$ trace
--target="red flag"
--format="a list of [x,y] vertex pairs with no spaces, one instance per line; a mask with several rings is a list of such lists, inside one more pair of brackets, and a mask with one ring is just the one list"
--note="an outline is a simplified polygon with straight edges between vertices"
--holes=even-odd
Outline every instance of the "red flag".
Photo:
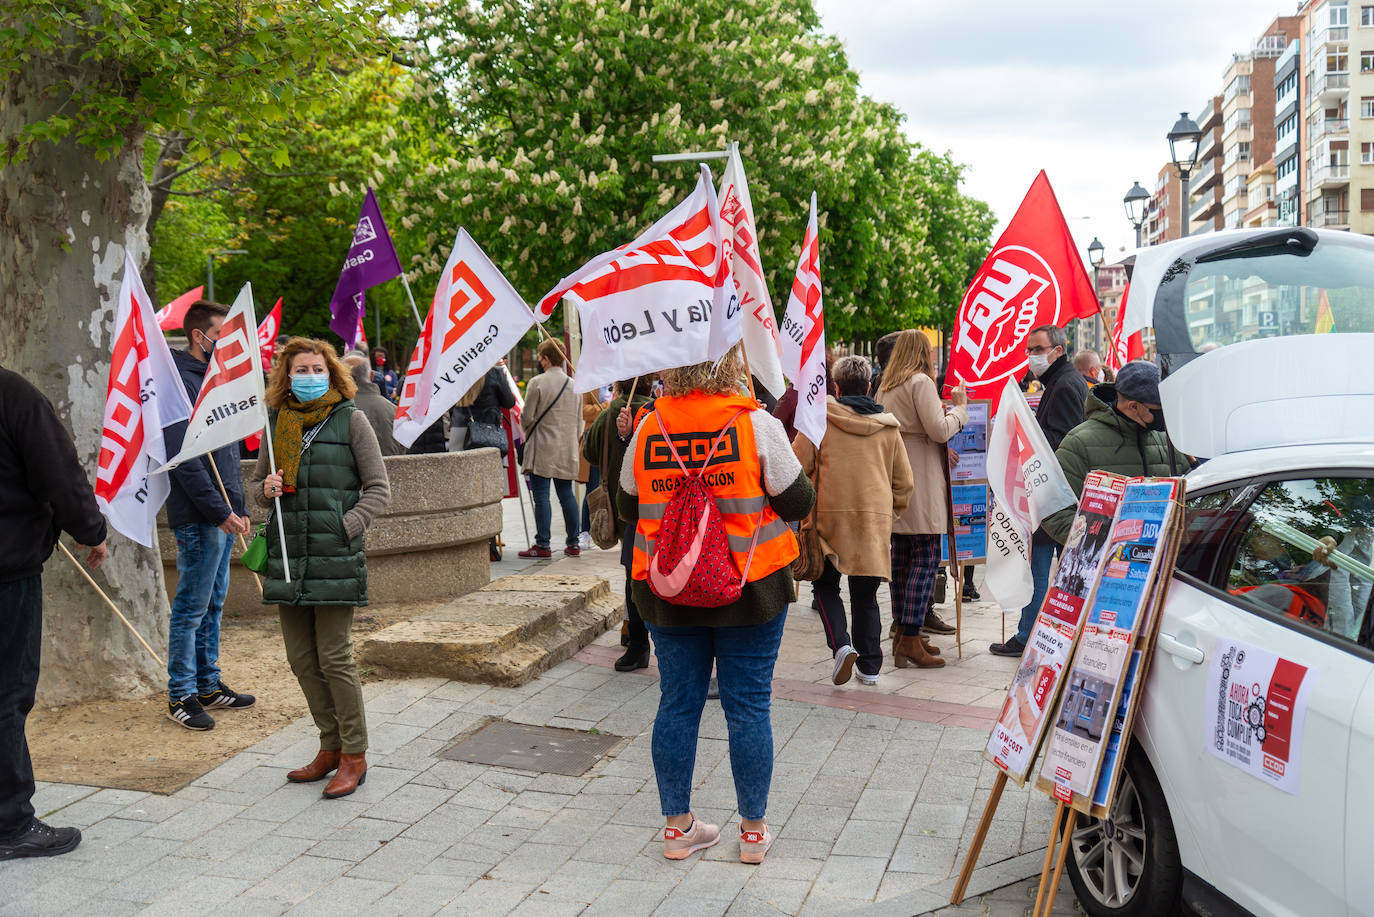
[[275,343],[280,333],[282,301],[280,296],[272,309],[257,328],[257,337],[261,354],[261,365],[268,368],[271,364],[275,349]]
[[950,379],[965,381],[971,398],[999,400],[1004,380],[1020,377],[1028,364],[1023,342],[1033,327],[1046,324],[1062,327],[1072,319],[1088,317],[1099,310],[1098,300],[1044,170],[1040,171],[1016,213],[978,271],[964,297],[957,314],[950,354]]
[[365,353],[370,353],[371,349],[368,343],[363,322],[363,317],[359,314],[358,322],[356,346]]
[[1130,287],[1128,282],[1119,305],[1112,332],[1111,346],[1107,354],[1107,365],[1114,372],[1119,371],[1127,362],[1144,357],[1143,333],[1138,331],[1123,340],[1122,333]]
[[198,286],[176,298],[155,314],[155,318],[161,330],[165,332],[181,329],[183,324],[185,314],[189,307],[201,298],[204,287]]

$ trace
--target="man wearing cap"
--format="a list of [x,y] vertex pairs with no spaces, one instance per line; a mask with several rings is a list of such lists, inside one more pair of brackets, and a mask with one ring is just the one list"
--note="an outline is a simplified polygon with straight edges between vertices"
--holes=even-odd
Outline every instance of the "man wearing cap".
[[[1172,476],[1185,474],[1193,465],[1186,456],[1172,447],[1166,435],[1159,393],[1160,373],[1153,363],[1138,359],[1128,364],[1119,371],[1115,383],[1099,383],[1090,390],[1086,404],[1086,420],[1068,432],[1056,450],[1056,457],[1075,495],[1081,495],[1085,477],[1091,471],[1098,470],[1129,476]],[[1067,539],[1076,511],[1076,507],[1066,507],[1043,520],[1041,530],[1061,546]],[[1019,655],[1024,648],[1034,616],[1023,630],[1004,643],[989,648],[996,655]]]

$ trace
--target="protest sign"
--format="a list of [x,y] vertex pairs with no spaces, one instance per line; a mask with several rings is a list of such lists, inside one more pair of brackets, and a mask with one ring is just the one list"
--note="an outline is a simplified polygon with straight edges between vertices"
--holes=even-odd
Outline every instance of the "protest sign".
[[508,352],[534,323],[534,315],[516,291],[465,230],[460,228],[408,367],[394,423],[395,440],[409,448],[424,430],[442,419],[443,415]]
[[[960,564],[980,564],[986,561],[987,539],[988,485],[984,482],[967,484],[953,484],[950,489],[951,507],[956,554]],[[941,563],[949,562],[949,540],[947,536],[941,540]]]
[[263,374],[260,361],[261,350],[257,334],[258,325],[254,313],[251,284],[245,283],[224,321],[177,455],[158,470],[165,471],[197,457],[237,442],[263,430],[267,422]]
[[[1181,513],[1176,506],[1184,491],[1181,479],[1133,479],[1126,485],[1098,569],[1086,616],[1057,708],[1036,787],[1082,813],[1090,811],[1134,648],[1149,651],[1164,591],[1156,584],[1167,577],[1181,531]],[[1120,741],[1128,740],[1130,713],[1128,708]]]
[[1212,652],[1204,714],[1206,748],[1212,755],[1266,783],[1293,795],[1298,793],[1302,743],[1309,694],[1317,671],[1252,645],[1232,640],[1221,640]]
[[983,755],[1018,784],[1024,784],[1049,722],[1048,712],[1059,696],[1068,662],[1081,629],[1084,608],[1106,550],[1109,531],[1128,479],[1104,472],[1092,472],[1086,477],[1076,516],[1043,603],[1033,627],[1022,659]]
[[548,320],[559,301],[565,298],[577,308],[583,331],[582,351],[573,388],[579,394],[612,382],[677,367],[718,360],[742,338],[741,309],[728,258],[724,258],[719,207],[709,170],[703,164],[694,193],[629,244],[597,256],[561,281],[541,299],[535,312],[538,322]]
[[990,402],[984,401],[969,401],[966,405],[968,420],[964,427],[948,441],[948,446],[958,457],[958,461],[950,466],[951,483],[982,481],[988,480],[987,456],[989,444],[990,420]]
[[113,343],[94,492],[99,508],[116,530],[148,548],[154,545],[156,516],[171,490],[167,476],[149,473],[166,460],[163,427],[185,420],[191,414],[191,405],[131,255],[127,254],[115,319]]

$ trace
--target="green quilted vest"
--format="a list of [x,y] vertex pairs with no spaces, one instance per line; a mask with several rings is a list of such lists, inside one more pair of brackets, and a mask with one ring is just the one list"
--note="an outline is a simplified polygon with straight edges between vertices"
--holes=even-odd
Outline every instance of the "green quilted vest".
[[[355,409],[350,399],[336,406],[301,458],[296,491],[280,498],[292,581],[286,583],[282,565],[280,539],[274,518],[268,532],[268,567],[263,579],[263,604],[306,606],[341,605],[368,605],[364,534],[349,540],[345,532],[343,515],[358,502],[361,482],[350,444],[351,417]],[[271,427],[275,429],[276,415],[271,415]]]

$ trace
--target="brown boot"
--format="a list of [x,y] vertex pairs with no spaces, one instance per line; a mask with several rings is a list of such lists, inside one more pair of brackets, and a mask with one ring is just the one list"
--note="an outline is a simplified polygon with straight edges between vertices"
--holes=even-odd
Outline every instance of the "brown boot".
[[305,783],[317,781],[325,777],[339,766],[340,754],[339,749],[321,749],[313,761],[304,767],[290,771],[287,775],[287,781],[295,783]]
[[913,665],[923,668],[943,667],[946,663],[943,659],[928,653],[918,635],[908,635],[904,633],[895,641],[893,651],[893,659],[896,667],[905,668]]
[[367,767],[365,753],[351,754],[343,753],[340,758],[337,772],[324,789],[323,795],[328,798],[338,798],[352,794],[359,786],[365,783]]
[[941,652],[940,648],[932,643],[923,635],[920,638],[923,646],[928,653],[934,656],[939,656]]

